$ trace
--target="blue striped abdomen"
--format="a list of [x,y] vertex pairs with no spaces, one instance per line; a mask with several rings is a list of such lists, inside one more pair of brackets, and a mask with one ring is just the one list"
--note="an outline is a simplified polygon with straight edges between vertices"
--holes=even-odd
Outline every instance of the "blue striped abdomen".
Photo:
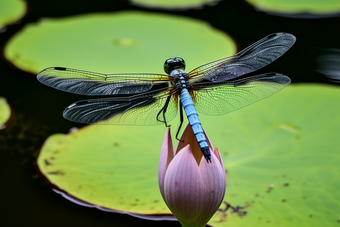
[[205,135],[198,116],[195,106],[191,97],[187,89],[183,88],[181,91],[181,102],[183,107],[185,111],[189,122],[199,145],[204,156],[207,161],[210,161],[210,153],[208,144],[206,140]]

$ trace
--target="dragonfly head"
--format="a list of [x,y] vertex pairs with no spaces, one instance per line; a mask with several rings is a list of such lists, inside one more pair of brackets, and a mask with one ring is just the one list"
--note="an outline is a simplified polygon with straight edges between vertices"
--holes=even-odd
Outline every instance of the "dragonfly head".
[[166,60],[164,64],[164,71],[168,74],[169,74],[174,70],[176,69],[180,69],[185,70],[185,62],[182,58],[178,57],[174,57],[176,58],[171,58]]

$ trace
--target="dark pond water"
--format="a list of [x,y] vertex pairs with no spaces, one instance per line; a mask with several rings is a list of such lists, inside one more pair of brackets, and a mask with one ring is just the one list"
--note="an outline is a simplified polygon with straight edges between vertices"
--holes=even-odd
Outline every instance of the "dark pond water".
[[[70,202],[55,194],[39,175],[36,169],[35,160],[43,143],[48,136],[55,133],[67,133],[71,127],[81,126],[63,119],[61,115],[62,110],[70,103],[79,99],[78,96],[57,91],[46,87],[37,82],[34,75],[18,70],[2,57],[0,64],[0,96],[6,97],[11,105],[13,114],[6,129],[0,131],[0,145],[1,191],[0,195],[1,207],[0,226],[133,226],[137,225],[150,226],[181,226],[177,223],[169,222],[155,222],[137,219],[126,215],[107,213],[93,209],[79,206]],[[165,12],[176,15],[182,15],[207,21],[213,26],[230,34],[237,42],[239,50],[269,34],[275,32],[288,32],[293,34],[297,37],[297,41],[293,48],[281,58],[261,71],[266,72],[275,71],[288,75],[294,83],[310,82],[315,83],[333,83],[317,71],[318,64],[317,59],[323,53],[325,48],[340,48],[340,18],[312,19],[298,19],[273,16],[258,11],[240,0],[228,0],[213,6],[202,9],[179,12]],[[28,13],[21,23],[8,27],[7,31],[0,34],[1,52],[9,38],[27,24],[38,20],[42,17],[58,17],[95,12],[113,12],[130,9],[161,12],[163,11],[141,9],[130,5],[126,1],[98,0],[94,1],[76,0],[53,0],[48,1],[38,0],[30,0]]]

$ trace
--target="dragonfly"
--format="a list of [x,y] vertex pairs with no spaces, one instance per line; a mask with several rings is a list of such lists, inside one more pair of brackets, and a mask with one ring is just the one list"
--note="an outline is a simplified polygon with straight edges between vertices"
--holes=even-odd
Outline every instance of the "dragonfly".
[[184,119],[182,114],[184,110],[202,152],[207,162],[212,162],[208,144],[198,114],[215,115],[222,115],[241,108],[270,96],[284,88],[291,82],[290,78],[282,74],[273,72],[256,75],[247,75],[273,62],[291,48],[296,39],[293,35],[283,32],[270,34],[232,56],[208,63],[193,69],[189,73],[185,72],[185,61],[179,57],[167,59],[164,64],[164,70],[166,74],[142,73],[138,74],[104,74],[62,67],[52,67],[42,70],[37,76],[38,81],[46,85],[59,90],[76,94],[101,97],[93,99],[78,101],[68,106],[63,113],[63,117],[71,121],[88,124],[114,124],[137,125],[153,125],[164,124],[169,127],[168,123],[175,118],[179,108],[180,116],[180,123],[176,136],[177,140]]

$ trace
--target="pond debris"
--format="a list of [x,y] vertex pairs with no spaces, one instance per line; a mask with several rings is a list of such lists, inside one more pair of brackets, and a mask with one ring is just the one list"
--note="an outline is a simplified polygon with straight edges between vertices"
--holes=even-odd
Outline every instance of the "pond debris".
[[270,193],[273,188],[274,188],[274,184],[271,184],[268,189],[267,192],[268,193]]
[[242,206],[235,206],[235,207],[230,204],[229,203],[224,201],[223,203],[227,206],[226,207],[225,209],[218,209],[218,211],[225,213],[226,213],[229,208],[232,209],[232,213],[236,213],[237,215],[241,216],[241,217],[246,215],[247,213],[247,211],[241,211],[244,209],[248,207],[248,205]]

